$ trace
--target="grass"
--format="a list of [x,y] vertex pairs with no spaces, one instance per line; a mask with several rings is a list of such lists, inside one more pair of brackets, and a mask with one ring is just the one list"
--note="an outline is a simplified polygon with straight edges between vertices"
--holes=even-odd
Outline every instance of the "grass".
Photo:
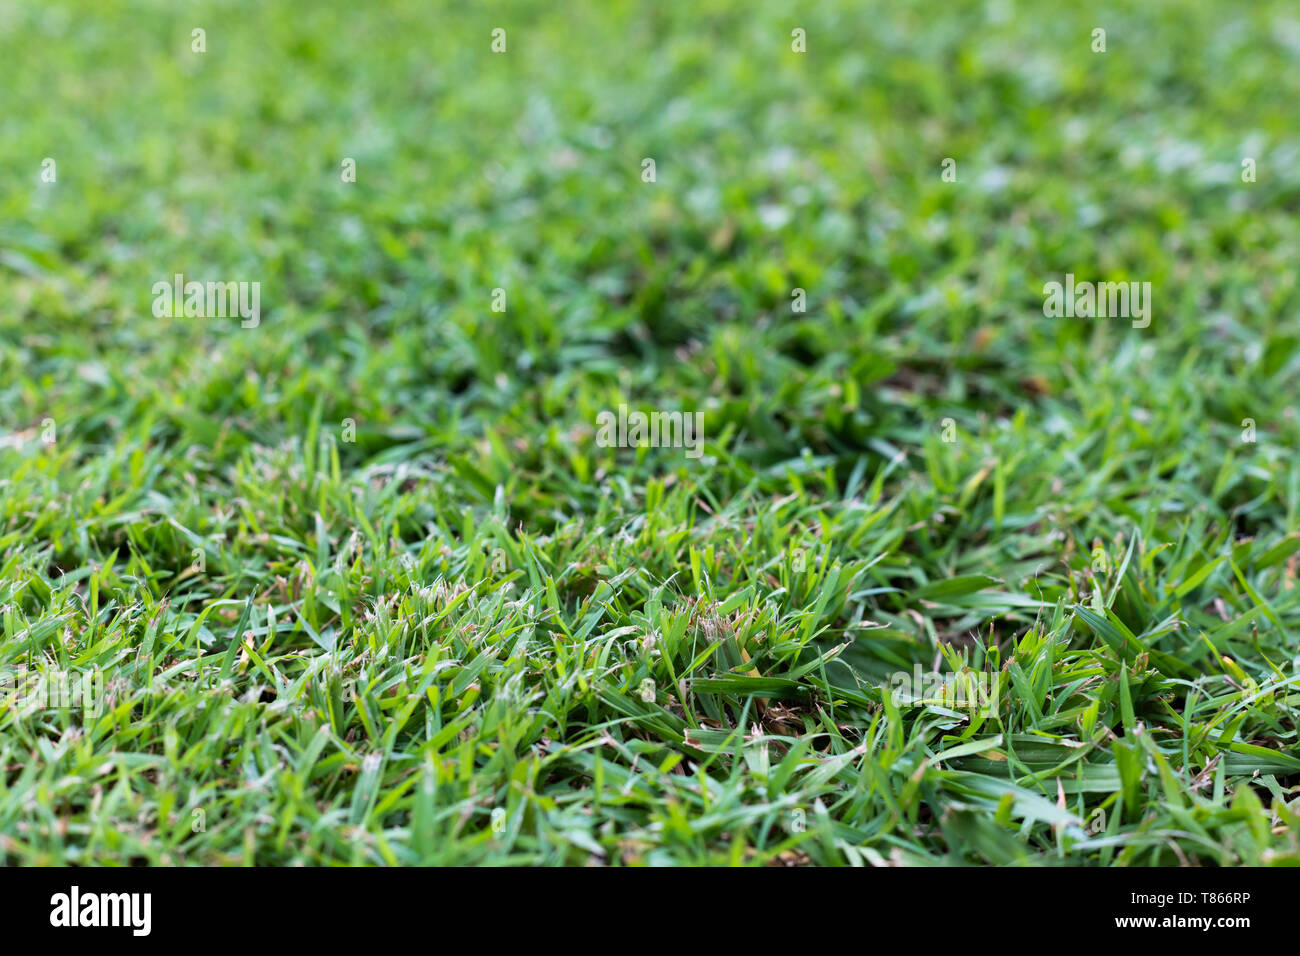
[[[0,135],[0,668],[0,858],[15,864],[946,864],[1134,865],[1300,863],[1297,439],[1300,29],[1293,5],[992,3],[567,5],[261,4],[23,1],[0,9],[0,61],[10,65]],[[151,286],[174,275],[261,283],[262,321],[153,316]],[[1064,277],[1153,283],[1153,322],[1045,317],[1043,285]],[[703,411],[704,451],[599,446],[596,416],[623,403],[644,411]],[[989,713],[890,692],[899,674],[967,669],[998,692]],[[64,676],[102,690],[102,707],[53,706],[32,690]]]

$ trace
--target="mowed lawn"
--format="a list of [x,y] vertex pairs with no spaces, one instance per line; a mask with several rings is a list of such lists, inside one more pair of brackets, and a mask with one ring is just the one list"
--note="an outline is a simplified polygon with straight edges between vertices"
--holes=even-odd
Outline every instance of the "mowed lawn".
[[[0,2],[0,859],[16,864],[935,864],[1138,865],[1300,863],[1300,470],[1296,466],[1300,364],[1300,13],[1293,2],[963,2],[456,3]],[[1050,314],[1045,285],[1149,282],[1141,319]],[[698,443],[667,447],[599,430],[619,410],[699,421]],[[231,290],[225,309],[169,307],[175,276]],[[233,305],[256,282],[257,310]]]

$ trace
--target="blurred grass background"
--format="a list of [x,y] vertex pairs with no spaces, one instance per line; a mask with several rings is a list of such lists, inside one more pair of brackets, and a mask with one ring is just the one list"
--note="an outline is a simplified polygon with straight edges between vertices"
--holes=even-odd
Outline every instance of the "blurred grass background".
[[[616,651],[620,627],[645,627],[670,599],[773,608],[769,677],[843,688],[874,683],[976,630],[1014,643],[1041,621],[1059,645],[1044,665],[1065,701],[1078,690],[1058,657],[1067,647],[1106,657],[1101,713],[1132,729],[1112,680],[1135,662],[1068,613],[1097,592],[1176,683],[1179,655],[1234,694],[1201,635],[1264,681],[1291,674],[1294,575],[1300,231],[1300,13],[1292,3],[827,3],[564,4],[6,2],[0,4],[0,436],[0,600],[8,609],[0,662],[105,668],[136,688],[84,754],[46,752],[30,776],[19,758],[66,731],[65,717],[0,724],[12,769],[0,819],[28,826],[17,859],[120,859],[428,861],[433,851],[406,841],[409,768],[444,754],[444,709],[525,714],[528,731],[490,745],[519,756],[543,737],[575,746],[655,720],[565,683],[556,724],[518,691],[560,658],[571,673],[621,660],[627,699],[647,675],[672,688],[707,640],[666,665]],[[360,668],[415,655],[376,604],[440,580],[504,595],[482,555],[501,546],[527,599],[567,620],[565,650],[536,646],[468,699],[468,678],[388,733],[374,711],[343,706],[321,767],[254,799],[236,778],[274,766],[269,740],[315,738],[258,695],[311,669],[332,642]],[[903,791],[915,764],[881,761],[902,808],[852,801],[791,844],[768,834],[787,804],[755,802],[740,757],[717,765],[743,809],[672,838],[653,828],[662,793],[612,817],[556,826],[543,810],[528,843],[445,842],[446,860],[565,861],[616,845],[625,826],[669,862],[731,860],[727,834],[744,832],[766,862],[799,849],[818,862],[861,861],[839,844],[1003,863],[1053,843],[1046,826],[1026,824],[1014,846],[982,830],[916,832],[904,822],[924,803],[939,817],[952,792]],[[220,665],[239,695],[223,731],[260,770],[205,750],[178,764],[166,740],[203,741],[212,730],[183,693],[153,711],[141,675],[237,648],[230,626],[248,626],[283,659]],[[596,447],[594,416],[619,404],[705,410],[710,461]],[[90,816],[86,784],[66,776],[116,764],[125,808],[156,807],[167,766],[181,805],[227,806],[229,829],[142,836],[112,815]],[[1267,713],[1239,693],[1244,724],[1170,730],[1187,798],[1216,741],[1295,753],[1294,705],[1281,696]],[[1083,280],[1152,282],[1153,324],[1045,318],[1042,287],[1069,272]],[[150,287],[179,271],[188,278],[261,282],[262,321],[154,319]],[[1224,816],[1180,852],[1231,862],[1294,846],[1294,835],[1257,831],[1250,809]],[[255,814],[310,814],[340,804],[389,851],[306,828],[301,852]],[[489,834],[483,792],[508,787],[514,761],[483,759],[438,809]],[[833,730],[786,722],[781,731],[848,753],[873,724],[868,707]],[[1128,582],[1084,583],[1097,541],[1117,568],[1134,539],[1143,541]],[[42,779],[75,824],[71,843],[25,801]],[[798,670],[815,649],[846,641],[839,677]],[[709,718],[725,726],[755,700],[726,683]],[[589,793],[594,771],[580,761],[537,778]],[[1006,734],[1049,732],[1039,705],[1017,704]],[[944,579],[986,574],[1000,590],[935,597]],[[907,748],[939,750],[944,729],[907,720]],[[390,761],[362,790],[358,733]],[[837,799],[838,778],[813,775],[797,800]],[[1136,862],[1173,862],[1162,841],[1134,837]],[[824,576],[834,560],[862,578],[832,598]],[[655,724],[668,751],[697,761],[682,732]],[[1138,683],[1158,719],[1173,684]],[[793,547],[819,555],[807,578],[791,577]],[[208,555],[204,574],[185,573],[195,546]],[[59,430],[52,450],[36,438],[46,418]],[[869,641],[853,624],[869,618],[885,630]],[[57,161],[57,183],[40,182],[43,158]],[[806,289],[808,312],[791,312],[792,289]],[[944,418],[960,429],[954,446],[939,441]],[[1119,843],[1077,858],[1110,863]],[[507,53],[490,51],[495,27],[507,30]],[[656,160],[657,182],[640,181],[644,157]],[[956,159],[957,183],[940,180],[944,158]],[[191,52],[192,29],[206,30],[206,53]],[[807,53],[791,52],[793,29],[806,30]],[[669,767],[652,786],[682,786]]]

